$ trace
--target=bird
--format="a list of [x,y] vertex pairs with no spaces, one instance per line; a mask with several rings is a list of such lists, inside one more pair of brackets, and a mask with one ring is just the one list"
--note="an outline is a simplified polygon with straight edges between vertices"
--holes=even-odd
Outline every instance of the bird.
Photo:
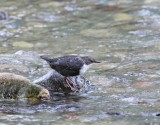
[[99,63],[101,62],[96,60],[92,57],[88,56],[69,55],[66,55],[68,56],[64,56],[55,58],[49,58],[45,56],[40,56],[40,58],[41,58],[47,62],[50,66],[53,69],[63,76],[64,76],[66,82],[71,89],[73,89],[73,85],[72,83],[74,82],[72,82],[67,78],[73,76],[77,76],[85,73],[89,68],[91,64],[95,63]]

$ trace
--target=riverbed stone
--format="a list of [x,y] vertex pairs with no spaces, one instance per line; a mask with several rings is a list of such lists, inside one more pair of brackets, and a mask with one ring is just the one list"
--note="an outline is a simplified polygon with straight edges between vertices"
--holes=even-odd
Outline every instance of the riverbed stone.
[[80,32],[83,36],[92,37],[100,38],[103,37],[110,37],[111,36],[110,31],[109,31],[106,29],[88,29],[84,30]]
[[32,48],[34,45],[31,43],[30,43],[23,41],[16,41],[15,43],[14,41],[12,45],[15,47],[19,47],[22,48],[20,47],[25,48]]
[[50,95],[49,96],[49,91],[41,86],[33,83],[28,79],[27,78],[20,75],[17,75],[13,73],[9,73],[5,72],[4,73],[0,73],[0,98],[7,98],[11,99],[22,98],[44,98],[49,99]]
[[160,5],[160,4],[159,0],[145,0],[144,3],[146,4],[148,4],[157,5],[155,6],[159,5]]
[[133,19],[134,18],[130,15],[126,13],[119,13],[114,15],[114,20],[117,21],[129,21]]
[[40,4],[39,6],[43,8],[53,7],[57,7],[60,6],[60,3],[55,1],[51,1],[53,2],[48,2]]

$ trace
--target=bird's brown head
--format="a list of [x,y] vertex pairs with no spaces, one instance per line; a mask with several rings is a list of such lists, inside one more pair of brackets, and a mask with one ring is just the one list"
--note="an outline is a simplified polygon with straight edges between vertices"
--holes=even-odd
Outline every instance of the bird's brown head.
[[92,57],[88,56],[86,56],[82,57],[82,58],[87,65],[94,63],[99,63],[101,62],[96,60]]

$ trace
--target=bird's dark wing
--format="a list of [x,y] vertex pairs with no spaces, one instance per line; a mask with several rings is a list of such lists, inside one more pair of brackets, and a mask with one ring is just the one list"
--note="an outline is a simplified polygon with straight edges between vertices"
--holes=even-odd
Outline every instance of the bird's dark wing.
[[59,58],[55,61],[54,62],[54,69],[60,73],[61,74],[65,76],[72,76],[79,75],[79,71],[82,66],[83,66],[84,62],[80,57],[76,56],[66,56]]

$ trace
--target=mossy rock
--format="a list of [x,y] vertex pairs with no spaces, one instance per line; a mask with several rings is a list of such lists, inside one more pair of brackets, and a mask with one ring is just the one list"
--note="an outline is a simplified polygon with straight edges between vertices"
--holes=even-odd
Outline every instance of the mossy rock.
[[33,84],[35,83],[30,82],[30,80],[22,76],[11,73],[0,73],[0,98],[7,98],[11,99],[22,98],[44,98],[49,99],[50,95],[49,96],[49,91],[43,87],[39,85]]

